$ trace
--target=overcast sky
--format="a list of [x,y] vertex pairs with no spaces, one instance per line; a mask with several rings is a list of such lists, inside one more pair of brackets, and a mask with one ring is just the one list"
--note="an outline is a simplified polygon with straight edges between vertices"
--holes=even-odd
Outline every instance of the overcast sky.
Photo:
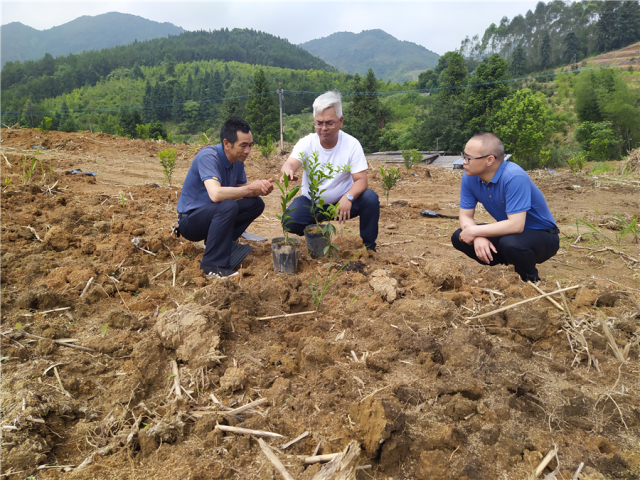
[[114,11],[136,15],[158,22],[168,22],[188,30],[211,30],[223,28],[251,28],[276,35],[296,44],[323,37],[339,31],[359,32],[371,29],[381,29],[401,40],[417,43],[439,54],[458,48],[465,36],[481,35],[492,22],[498,24],[503,15],[509,18],[535,8],[536,1],[502,1],[394,2],[382,1],[340,2],[332,0],[320,2],[291,1],[287,2],[250,2],[238,1],[232,2],[200,1],[190,2],[162,1],[131,2],[121,1],[90,1],[66,2],[22,0],[18,2],[1,1],[2,25],[13,22],[19,22],[42,31],[85,15],[93,16]]

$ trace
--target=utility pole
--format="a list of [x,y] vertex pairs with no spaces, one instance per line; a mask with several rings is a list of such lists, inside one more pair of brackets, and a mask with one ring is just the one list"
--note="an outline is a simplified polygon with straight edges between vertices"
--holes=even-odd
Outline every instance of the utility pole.
[[284,148],[283,143],[283,94],[282,85],[280,81],[279,83],[279,91],[278,89],[279,95],[280,117],[280,149],[282,152]]

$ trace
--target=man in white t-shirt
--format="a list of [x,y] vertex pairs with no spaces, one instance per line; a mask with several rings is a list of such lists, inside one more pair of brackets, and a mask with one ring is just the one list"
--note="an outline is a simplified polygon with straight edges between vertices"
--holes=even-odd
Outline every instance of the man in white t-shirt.
[[[328,92],[316,98],[313,104],[314,123],[316,132],[299,140],[295,146],[291,155],[281,169],[282,174],[288,176],[292,180],[298,180],[296,173],[302,165],[300,153],[310,157],[316,151],[322,164],[330,164],[336,167],[349,166],[350,172],[338,174],[334,178],[323,183],[325,204],[339,204],[338,218],[339,224],[343,224],[351,218],[360,217],[360,235],[367,250],[375,251],[380,211],[378,195],[368,188],[367,168],[368,164],[362,148],[358,140],[341,130],[343,122],[341,98],[338,92]],[[310,214],[311,201],[308,195],[308,179],[305,171],[303,174],[301,195],[293,200],[289,207],[289,211],[292,221],[288,226],[291,232],[297,235],[303,235],[305,226],[315,223]]]

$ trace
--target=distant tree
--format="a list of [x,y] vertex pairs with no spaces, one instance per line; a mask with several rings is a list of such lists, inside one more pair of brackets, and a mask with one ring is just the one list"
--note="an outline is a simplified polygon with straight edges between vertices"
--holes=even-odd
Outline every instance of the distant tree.
[[599,18],[596,24],[596,44],[598,52],[605,52],[615,48],[615,40],[616,22],[617,18],[615,11],[617,2],[609,1],[604,1],[600,6]]
[[637,1],[627,1],[621,2],[616,10],[616,15],[617,19],[615,31],[615,48],[622,48],[640,40],[640,3]]
[[521,77],[527,73],[526,56],[526,52],[523,46],[520,43],[514,50],[512,54],[508,71],[512,78],[517,78]]
[[552,63],[552,53],[551,38],[548,31],[546,31],[542,39],[540,50],[540,65],[543,70],[551,67]]
[[567,64],[572,62],[575,56],[575,61],[578,61],[580,58],[580,40],[574,32],[570,32],[565,36],[564,41],[565,49],[562,56]]
[[129,136],[132,138],[136,138],[138,134],[136,129],[136,125],[143,124],[143,121],[139,110],[125,107],[119,110],[117,122],[120,127],[122,128],[124,136]]
[[369,69],[363,81],[359,74],[354,75],[352,90],[354,94],[351,101],[346,109],[343,130],[359,140],[365,152],[373,152],[378,151],[380,143],[381,129],[384,128],[384,112],[377,91],[377,80],[372,69]]
[[600,162],[614,159],[617,155],[619,158],[619,150],[616,152],[616,147],[620,144],[622,139],[617,136],[614,132],[614,128],[611,122],[600,122],[596,123],[590,122],[583,122],[576,130],[576,140],[579,142],[581,147],[585,152],[590,161],[598,161]]
[[75,132],[79,129],[77,123],[73,117],[73,115],[68,115],[65,121],[60,125],[59,130],[59,131],[66,132]]
[[246,100],[246,112],[245,119],[250,123],[255,143],[262,143],[267,140],[268,134],[273,138],[279,137],[279,110],[274,97],[273,92],[270,88],[264,71],[261,67],[256,73],[253,79],[253,87],[251,91],[252,96]]
[[23,126],[30,128],[35,128],[38,124],[36,117],[37,117],[36,110],[35,106],[30,99],[27,99],[23,108],[22,115],[20,123]]
[[506,150],[513,155],[515,161],[525,168],[532,168],[537,165],[539,152],[549,141],[554,129],[552,118],[547,106],[546,99],[542,93],[538,92],[534,94],[530,89],[526,88],[517,91],[503,101],[499,110],[494,114],[492,131],[501,138]]
[[175,75],[175,68],[176,62],[172,54],[168,53],[167,53],[164,58],[163,64],[165,71],[166,75],[171,76]]
[[411,130],[410,138],[414,141],[409,145],[402,145],[405,149],[409,146],[421,150],[428,150],[435,149],[437,145],[440,150],[447,150],[458,153],[462,151],[464,144],[468,139],[465,135],[464,122],[464,107],[462,99],[454,96],[448,98],[439,95],[435,97],[429,111],[418,116],[415,125]]
[[488,83],[490,84],[469,87],[468,95],[464,104],[467,137],[489,130],[492,115],[499,106],[501,101],[508,95],[508,87],[503,81],[507,79],[508,62],[496,53],[478,65],[469,82],[472,85]]
[[434,69],[430,69],[424,71],[419,74],[418,81],[418,89],[429,89],[434,88],[438,86],[438,75]]
[[458,88],[467,84],[467,78],[468,70],[462,55],[456,52],[448,52],[449,56],[448,64],[442,73],[442,79],[441,86],[445,89],[440,94],[447,98],[452,97],[462,97],[464,94],[464,88]]
[[141,69],[139,65],[136,63],[133,68],[132,70],[132,74],[134,78],[139,79],[143,79],[145,78],[144,74]]
[[151,122],[149,126],[149,137],[152,139],[162,139],[166,140],[168,135],[165,126],[160,122]]

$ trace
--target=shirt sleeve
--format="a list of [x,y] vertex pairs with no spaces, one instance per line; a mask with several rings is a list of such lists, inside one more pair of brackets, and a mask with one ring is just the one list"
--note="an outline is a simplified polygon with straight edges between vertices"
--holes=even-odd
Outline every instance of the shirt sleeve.
[[505,192],[506,214],[509,215],[529,211],[531,208],[531,188],[530,179],[524,175],[516,175],[509,180],[505,185]]
[[217,160],[217,157],[213,151],[209,151],[205,152],[202,152],[202,156],[199,160],[198,169],[198,173],[202,182],[208,179],[213,179],[220,182],[221,176],[219,170],[219,164]]
[[353,145],[351,149],[349,162],[350,168],[351,166],[350,172],[351,174],[358,173],[364,171],[368,169],[368,164],[362,147],[359,141],[355,140]]
[[473,180],[465,173],[462,178],[460,192],[460,209],[475,209],[477,203],[477,199],[473,193],[470,183]]
[[300,153],[307,155],[311,154],[310,153],[310,143],[309,136],[307,136],[302,138],[297,142],[292,151],[291,156],[292,157],[300,161]]

